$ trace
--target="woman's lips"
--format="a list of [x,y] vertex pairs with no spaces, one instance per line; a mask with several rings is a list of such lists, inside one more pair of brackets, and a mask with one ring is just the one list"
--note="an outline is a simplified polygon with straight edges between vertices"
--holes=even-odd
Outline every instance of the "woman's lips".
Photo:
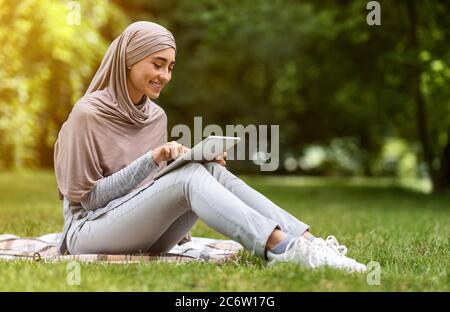
[[150,82],[150,85],[155,89],[158,91],[160,91],[162,87],[163,86],[159,84],[154,82]]

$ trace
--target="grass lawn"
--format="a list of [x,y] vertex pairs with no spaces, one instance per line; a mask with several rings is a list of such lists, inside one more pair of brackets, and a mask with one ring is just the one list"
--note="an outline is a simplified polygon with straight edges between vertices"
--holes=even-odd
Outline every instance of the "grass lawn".
[[[238,263],[231,262],[221,266],[202,263],[177,264],[159,263],[145,263],[125,265],[81,264],[81,285],[70,286],[66,283],[67,263],[52,264],[23,262],[0,262],[0,291],[450,291],[449,267],[450,250],[450,196],[432,196],[397,186],[386,180],[363,180],[310,179],[291,177],[243,177],[247,182],[285,209],[312,226],[312,232],[319,236],[334,235],[349,248],[349,255],[362,262],[377,261],[381,266],[381,285],[368,285],[366,274],[347,274],[329,269],[309,271],[288,263],[268,268],[262,260],[244,253]],[[34,236],[63,230],[62,203],[57,199],[56,185],[52,170],[19,173],[0,173],[0,233],[10,233],[22,236]],[[223,237],[199,222],[193,230],[194,236]]]

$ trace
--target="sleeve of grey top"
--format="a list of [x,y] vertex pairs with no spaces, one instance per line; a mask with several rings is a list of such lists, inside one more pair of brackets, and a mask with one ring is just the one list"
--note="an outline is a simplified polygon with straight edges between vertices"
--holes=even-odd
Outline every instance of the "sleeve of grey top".
[[150,174],[159,168],[158,164],[153,159],[151,152],[147,152],[142,156],[132,162],[127,166],[111,175],[102,179],[82,200],[81,204],[85,210],[92,210],[106,206],[109,202],[128,193],[132,190]]

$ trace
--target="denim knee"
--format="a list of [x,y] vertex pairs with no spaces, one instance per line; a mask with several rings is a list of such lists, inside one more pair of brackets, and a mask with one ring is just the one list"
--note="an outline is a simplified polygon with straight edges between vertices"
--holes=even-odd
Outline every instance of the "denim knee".
[[188,171],[190,172],[194,171],[201,170],[202,167],[203,169],[203,165],[200,163],[194,162],[190,162],[183,166],[184,171]]
[[205,167],[200,163],[192,162],[183,166],[182,169],[179,174],[181,175],[181,179],[185,181],[191,181],[193,177],[194,178],[202,175],[209,174]]
[[223,169],[224,169],[224,167],[218,163],[213,161],[212,161],[201,164],[211,173],[214,171],[212,170]]

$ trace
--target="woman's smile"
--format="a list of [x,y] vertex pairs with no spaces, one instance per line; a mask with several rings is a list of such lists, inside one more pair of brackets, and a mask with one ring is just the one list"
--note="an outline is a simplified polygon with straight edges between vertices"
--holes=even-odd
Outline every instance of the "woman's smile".
[[156,82],[150,81],[150,85],[153,86],[151,87],[157,91],[160,91],[162,88],[162,84]]

